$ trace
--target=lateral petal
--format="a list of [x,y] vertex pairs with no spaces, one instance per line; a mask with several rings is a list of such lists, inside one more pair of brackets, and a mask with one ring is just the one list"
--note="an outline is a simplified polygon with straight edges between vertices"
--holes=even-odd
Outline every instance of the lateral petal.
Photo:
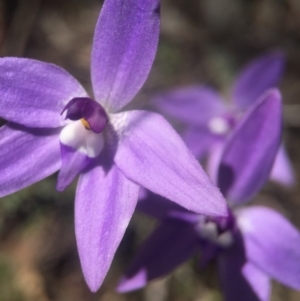
[[242,233],[245,245],[246,255],[249,260],[261,269],[272,278],[295,289],[300,289],[300,233],[293,225],[280,214],[274,210],[260,206],[255,206],[239,210],[236,213],[238,225]]
[[154,279],[165,275],[169,273],[182,263],[187,260],[197,251],[199,243],[199,239],[197,234],[192,225],[176,220],[177,221],[171,219],[163,222],[145,241],[119,283],[117,290],[123,293],[142,288],[150,281]]
[[59,142],[59,129],[30,129],[14,124],[9,123],[0,128],[0,168],[1,172],[0,183],[0,197],[8,195],[43,179],[57,171],[61,165],[61,160]]
[[105,108],[112,112],[118,111],[133,99],[144,83],[151,69],[157,48],[159,34],[160,20],[160,0],[145,0],[141,1],[131,0],[110,0],[104,2],[96,27],[94,37],[91,68],[94,93],[97,101],[102,104]]
[[283,73],[285,65],[285,59],[284,55],[280,52],[274,52],[265,54],[257,58],[248,64],[242,71],[238,76],[235,83],[233,87],[232,95],[234,103],[241,109],[246,109],[252,104],[267,90],[276,87]]
[[225,101],[218,92],[209,87],[201,86],[188,86],[190,87],[179,88],[168,91],[155,96],[152,101],[160,113],[167,116],[175,118],[190,125],[197,126],[207,126],[207,122],[212,118],[226,112]]
[[59,127],[65,124],[63,117],[60,115],[63,108],[72,98],[87,95],[83,87],[65,70],[55,65],[35,60],[23,58],[12,58],[9,57],[0,59],[0,93],[1,97],[0,104],[0,116],[7,120],[30,127],[41,127],[50,128]]
[[252,196],[261,188],[268,178],[276,155],[280,144],[282,119],[281,96],[277,89],[272,89],[267,92],[249,111],[235,129],[225,143],[218,174],[218,185],[223,193],[232,204],[240,204],[246,201]]
[[114,159],[115,162],[127,177],[144,187],[171,200],[192,211],[209,215],[227,215],[226,203],[223,197],[219,191],[209,178],[175,131],[165,119],[158,114],[144,111],[131,111],[126,113],[116,114],[114,124],[119,135],[119,142]]
[[80,176],[76,194],[75,209],[75,225],[77,245],[82,268],[85,279],[90,289],[94,292],[99,288],[110,266],[117,248],[123,236],[135,208],[138,196],[139,186],[127,179],[114,164],[108,170],[99,164],[91,168]]
[[201,160],[210,152],[214,145],[219,143],[218,142],[224,137],[213,135],[210,130],[206,127],[198,128],[200,127],[189,127],[183,132],[182,136],[183,140],[196,158],[200,160]]

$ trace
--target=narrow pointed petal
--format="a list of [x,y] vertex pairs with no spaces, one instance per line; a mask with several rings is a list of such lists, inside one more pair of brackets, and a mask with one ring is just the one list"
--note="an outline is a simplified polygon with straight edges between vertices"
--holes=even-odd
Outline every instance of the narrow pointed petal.
[[18,126],[13,124],[7,124],[0,128],[0,168],[1,172],[0,185],[0,197],[8,195],[43,179],[57,171],[60,168],[61,162],[59,142],[58,138],[59,130],[55,129],[28,129],[22,126]]
[[115,115],[113,123],[116,127],[120,126],[122,120],[123,126],[115,130],[119,131],[120,139],[114,160],[123,173],[129,178],[153,192],[161,195],[175,202],[189,210],[199,213],[211,215],[227,215],[226,203],[223,197],[217,188],[213,184],[176,132],[164,118],[158,114],[141,111],[132,111]]
[[254,265],[250,262],[247,262],[245,256],[245,252],[242,241],[239,237],[232,247],[224,250],[220,255],[218,260],[218,264],[220,280],[226,301],[268,301],[270,297],[270,280],[267,275],[262,272]]
[[280,144],[281,132],[281,121],[282,117],[281,98],[279,91],[275,88],[267,92],[248,112],[240,123],[235,129],[225,144],[223,154],[221,158],[218,176],[218,185],[223,193],[229,200],[233,204],[239,204],[246,201],[252,196],[261,188],[268,178],[276,155]]
[[20,58],[0,58],[0,94],[1,98],[0,103],[0,116],[5,119],[10,121],[30,127],[45,127],[49,128],[60,127],[65,123],[63,118],[60,114],[66,103],[76,96],[86,96],[86,93],[82,86],[66,71],[55,65],[30,59]]
[[244,209],[237,211],[237,219],[238,225],[242,233],[245,245],[246,254],[248,259],[272,278],[282,283],[295,289],[300,289],[300,283],[299,279],[300,273],[300,234],[298,230],[285,219],[282,215],[271,209],[264,207],[255,206],[250,208]]
[[145,0],[141,1],[131,0],[105,0],[95,31],[92,54],[92,80],[94,92],[97,101],[110,111],[114,112],[120,109],[130,102],[140,89],[144,83],[151,69],[156,52],[158,42],[160,22],[160,7],[159,0]]
[[251,105],[268,89],[276,87],[283,73],[285,64],[285,59],[284,55],[280,52],[273,53],[269,53],[261,56],[255,60],[250,63],[240,74],[237,79],[233,87],[233,99],[236,105],[241,109],[247,109]]
[[177,221],[168,220],[162,223],[146,240],[142,246],[131,264],[120,281],[117,290],[122,293],[138,289],[143,287],[150,281],[154,279],[168,274],[182,263],[190,258],[197,250],[199,246],[199,239],[197,234],[192,225]]
[[153,98],[153,102],[155,106],[161,114],[178,119],[179,120],[188,124],[196,126],[206,126],[208,121],[212,118],[226,112],[225,101],[218,92],[208,87],[202,86],[189,86],[191,87],[179,88],[163,93]]
[[59,172],[57,185],[56,187],[58,191],[63,191],[74,179],[82,171],[91,163],[93,159],[71,147],[65,145],[61,143],[60,145],[61,149],[62,164]]
[[90,288],[94,293],[99,288],[110,266],[117,248],[123,236],[135,208],[138,196],[138,186],[126,178],[118,169],[115,165],[112,165],[109,170],[104,170],[102,166],[98,165],[80,176],[76,194],[75,209],[75,225],[77,245],[82,268],[85,279]]
[[281,144],[281,145],[275,159],[275,161],[271,171],[270,179],[277,182],[287,186],[291,186],[295,184],[295,176],[292,165],[288,156],[285,149],[283,144]]

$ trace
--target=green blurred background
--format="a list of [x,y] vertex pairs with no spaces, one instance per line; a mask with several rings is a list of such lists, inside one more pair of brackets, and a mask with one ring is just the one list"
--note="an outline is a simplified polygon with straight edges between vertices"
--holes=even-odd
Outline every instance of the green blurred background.
[[[90,293],[82,276],[75,243],[73,209],[75,182],[64,193],[56,193],[55,188],[56,174],[51,177],[0,201],[0,301],[52,301],[115,300],[176,301],[222,301],[217,277],[213,264],[200,273],[195,258],[183,265],[166,278],[154,281],[145,290],[123,295],[114,292],[116,282],[141,242],[155,225],[155,221],[138,215],[134,217],[122,242],[106,280],[97,294]],[[141,92],[130,106],[135,108],[147,105],[152,94],[172,87],[196,83],[205,83],[217,88],[226,95],[233,79],[241,66],[256,56],[269,49],[281,49],[287,54],[287,69],[280,86],[283,94],[284,104],[284,139],[298,179],[300,168],[300,0],[162,0],[162,20],[161,37],[157,55],[152,71]],[[90,55],[94,27],[102,4],[101,0],[0,0],[0,56],[19,56],[37,59],[60,65],[71,73],[91,92],[91,87],[89,71]],[[279,210],[300,228],[300,185],[289,189],[269,183],[253,202],[266,204]],[[300,294],[275,283],[272,292],[272,300],[300,300]]]

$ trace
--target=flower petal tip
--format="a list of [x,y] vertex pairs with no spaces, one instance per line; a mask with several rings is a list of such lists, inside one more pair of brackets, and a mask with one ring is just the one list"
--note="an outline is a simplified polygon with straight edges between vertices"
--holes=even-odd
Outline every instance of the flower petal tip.
[[56,190],[59,192],[63,192],[64,191],[66,187],[62,186],[60,182],[57,182],[56,186]]
[[92,293],[95,293],[99,290],[102,285],[106,275],[106,271],[105,273],[102,273],[100,270],[102,269],[98,269],[96,272],[95,270],[91,268],[89,269],[82,266],[82,270],[85,281],[89,289]]
[[132,277],[128,278],[125,276],[120,280],[116,290],[120,293],[124,293],[139,289],[143,287],[144,287],[147,282],[146,270],[142,269]]
[[215,202],[209,204],[209,207],[207,206],[204,207],[204,202],[202,203],[202,207],[200,212],[197,212],[197,213],[206,215],[214,217],[228,217],[228,206],[226,200],[223,195],[219,190],[216,190],[220,193],[216,194],[215,192]]
[[86,280],[86,283],[89,289],[92,293],[96,293],[100,287],[102,283],[100,283],[97,281],[88,281],[88,279],[84,279]]
[[248,108],[267,90],[277,86],[282,75],[284,70],[285,64],[285,58],[284,54],[280,51],[276,51],[274,52],[265,54],[259,57],[250,63],[245,67],[237,78],[235,83],[233,87],[233,98],[236,104],[240,109],[244,110]]
[[270,96],[271,98],[271,96],[275,98],[273,99],[281,100],[281,94],[278,88],[272,88],[268,90],[267,90],[265,94],[265,96]]
[[281,93],[278,88],[271,88],[261,95],[261,96],[258,101],[259,102],[264,106],[268,106],[271,111],[272,109],[273,114],[279,113],[277,114],[282,115],[282,97]]

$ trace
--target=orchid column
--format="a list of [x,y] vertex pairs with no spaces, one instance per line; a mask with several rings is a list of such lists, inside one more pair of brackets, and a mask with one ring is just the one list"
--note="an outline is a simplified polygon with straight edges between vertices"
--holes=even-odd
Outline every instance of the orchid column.
[[144,111],[120,111],[137,93],[145,81],[152,66],[156,51],[159,33],[160,12],[158,0],[105,0],[95,31],[91,61],[91,74],[95,100],[90,97],[76,79],[58,66],[30,59],[18,58],[0,58],[0,116],[9,121],[0,130],[0,164],[2,176],[0,180],[0,196],[5,196],[42,179],[59,170],[57,189],[64,190],[76,176],[80,175],[76,193],[75,212],[76,235],[80,259],[85,278],[91,290],[96,291],[102,283],[135,208],[140,185],[175,202],[192,211],[213,216],[226,215],[226,209],[223,197],[207,176],[174,130],[161,115]]

